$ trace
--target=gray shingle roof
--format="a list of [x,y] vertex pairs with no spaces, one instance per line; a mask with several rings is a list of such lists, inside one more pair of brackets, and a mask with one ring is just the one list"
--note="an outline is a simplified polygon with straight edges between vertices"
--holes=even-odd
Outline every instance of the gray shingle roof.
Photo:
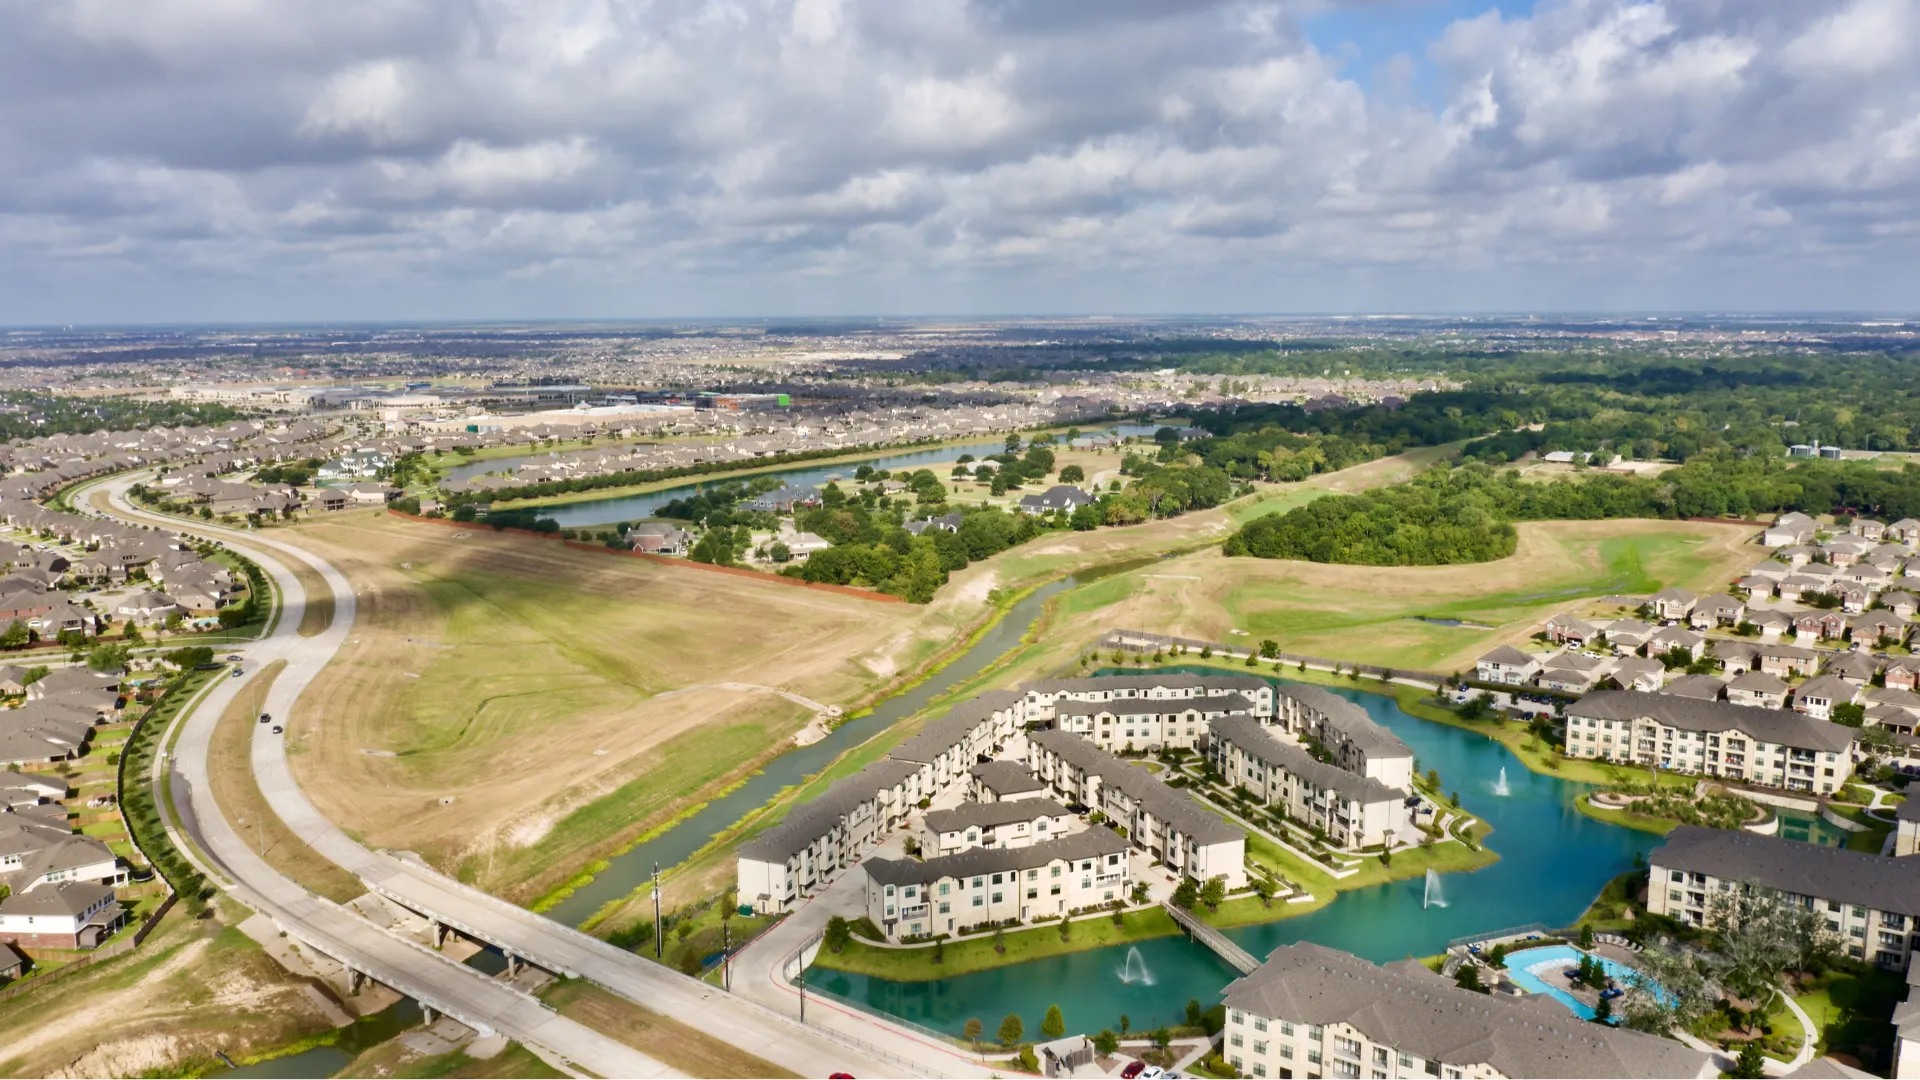
[[1812,718],[1789,710],[1738,706],[1730,703],[1700,700],[1663,693],[1649,693],[1625,690],[1592,692],[1566,709],[1569,717],[1612,719],[1649,718],[1670,727],[1699,732],[1738,730],[1756,740],[1836,753],[1846,752],[1858,734],[1855,729]]
[[1212,736],[1227,741],[1271,767],[1277,767],[1351,800],[1367,803],[1393,801],[1404,797],[1404,793],[1377,780],[1352,773],[1314,758],[1302,748],[1286,742],[1251,717],[1231,716],[1212,722]]
[[1049,798],[985,803],[965,803],[951,809],[928,811],[923,818],[928,828],[939,833],[962,832],[970,828],[989,828],[1020,822],[1030,822],[1042,817],[1054,818],[1071,816],[1065,807]]
[[961,878],[990,873],[1014,871],[1045,866],[1056,860],[1073,861],[1127,853],[1128,842],[1106,826],[1094,826],[1074,835],[1021,848],[978,848],[957,854],[924,860],[871,858],[863,864],[869,877],[882,884],[902,885],[930,883],[944,877]]
[[1744,832],[1683,825],[1670,832],[1665,845],[1651,853],[1648,863],[1661,870],[1678,870],[1725,879],[1756,883],[1779,891],[1920,917],[1920,858],[1895,858]]
[[1651,1078],[1694,1077],[1707,1068],[1709,1057],[1678,1042],[1636,1032],[1582,1022],[1546,996],[1515,998],[1464,991],[1431,973],[1410,971],[1404,965],[1382,968],[1345,953],[1305,942],[1275,949],[1260,968],[1226,987],[1225,1002],[1231,1008],[1264,1017],[1318,1025],[1350,1024],[1375,1042],[1433,1060],[1464,1066],[1485,1063],[1508,1077]]
[[1157,817],[1202,843],[1218,843],[1244,838],[1245,833],[1143,770],[1132,766],[1075,734],[1048,730],[1029,734],[1030,742],[1046,749],[1084,772],[1101,777],[1101,784],[1121,791]]
[[1035,777],[1023,763],[1005,760],[995,760],[975,765],[970,771],[974,778],[1002,798],[1014,794],[1043,790],[1045,785]]

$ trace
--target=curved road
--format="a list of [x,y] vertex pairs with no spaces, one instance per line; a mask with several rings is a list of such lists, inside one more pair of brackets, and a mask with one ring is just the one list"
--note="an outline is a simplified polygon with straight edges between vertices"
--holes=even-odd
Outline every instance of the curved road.
[[[287,827],[317,852],[362,879],[373,891],[548,970],[584,979],[804,1075],[853,1072],[897,1076],[904,1066],[926,1074],[924,1045],[886,1024],[854,1024],[857,1035],[843,1036],[803,1025],[771,1008],[737,997],[442,875],[426,865],[363,847],[323,816],[304,795],[291,771],[283,737],[272,735],[265,725],[254,725],[251,763],[262,794]],[[206,797],[195,803],[196,837],[221,866],[239,896],[277,920],[288,932],[404,994],[520,1041],[558,1054],[601,1076],[678,1076],[661,1063],[555,1014],[535,999],[312,895],[260,859]],[[274,579],[283,599],[280,619],[269,636],[248,648],[252,671],[281,659],[287,663],[267,694],[265,711],[289,718],[301,694],[350,635],[357,608],[352,584],[331,564],[282,539],[150,514],[130,506],[125,493],[137,477],[131,473],[103,484],[115,516],[241,546]],[[175,791],[207,792],[207,753],[216,721],[249,678],[226,679],[190,710],[174,753]],[[317,571],[334,595],[334,614],[327,631],[308,639],[297,634],[306,596],[299,579],[263,548],[294,557]]]

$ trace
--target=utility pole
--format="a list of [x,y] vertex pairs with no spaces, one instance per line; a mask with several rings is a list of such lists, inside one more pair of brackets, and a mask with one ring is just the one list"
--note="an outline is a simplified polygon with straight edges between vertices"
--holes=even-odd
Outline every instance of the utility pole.
[[805,970],[803,966],[795,978],[799,992],[799,1022],[805,1024]]
[[723,989],[730,992],[730,920],[723,919],[722,923],[723,931],[723,947],[722,954],[723,976]]
[[662,956],[662,934],[661,897],[658,864],[656,860],[653,865],[653,884],[652,895],[655,912],[655,934],[656,960]]

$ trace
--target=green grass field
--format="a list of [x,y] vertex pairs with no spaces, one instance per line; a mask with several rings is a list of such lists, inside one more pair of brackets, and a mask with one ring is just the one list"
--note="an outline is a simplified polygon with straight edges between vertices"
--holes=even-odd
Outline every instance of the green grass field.
[[1069,939],[1062,940],[1057,922],[1008,932],[1004,936],[1005,953],[997,951],[990,936],[945,944],[942,962],[933,963],[933,946],[913,948],[884,948],[865,943],[856,937],[839,955],[823,949],[815,960],[819,966],[902,981],[923,981],[948,977],[1097,948],[1181,933],[1180,928],[1163,909],[1152,908],[1124,913],[1120,926],[1107,916],[1088,917],[1072,922]]

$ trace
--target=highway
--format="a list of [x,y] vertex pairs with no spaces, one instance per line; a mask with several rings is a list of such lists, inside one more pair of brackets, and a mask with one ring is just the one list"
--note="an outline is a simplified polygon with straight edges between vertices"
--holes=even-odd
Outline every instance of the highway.
[[[549,971],[581,978],[806,1076],[848,1072],[864,1075],[941,1074],[924,1066],[926,1046],[895,1028],[870,1021],[836,1033],[809,1026],[764,1005],[732,995],[454,880],[420,863],[366,848],[325,818],[305,796],[291,770],[284,737],[271,734],[268,725],[252,725],[251,765],[263,795],[288,828],[321,855],[362,879],[374,891],[479,941],[485,941]],[[290,933],[391,987],[467,1022],[559,1055],[600,1076],[679,1076],[663,1064],[553,1013],[536,1000],[309,893],[259,858],[206,795],[207,755],[216,721],[248,678],[224,680],[188,714],[172,760],[176,798],[190,790],[195,838],[220,865],[236,896],[274,918]],[[137,477],[129,474],[103,484],[114,516],[240,546],[273,579],[281,597],[281,613],[272,633],[247,649],[250,674],[280,659],[287,663],[267,693],[265,711],[291,720],[301,694],[351,636],[357,601],[352,584],[330,563],[279,537],[188,522],[135,509],[125,495]],[[329,629],[310,638],[297,633],[306,600],[303,584],[274,553],[302,561],[319,574],[335,598]]]

